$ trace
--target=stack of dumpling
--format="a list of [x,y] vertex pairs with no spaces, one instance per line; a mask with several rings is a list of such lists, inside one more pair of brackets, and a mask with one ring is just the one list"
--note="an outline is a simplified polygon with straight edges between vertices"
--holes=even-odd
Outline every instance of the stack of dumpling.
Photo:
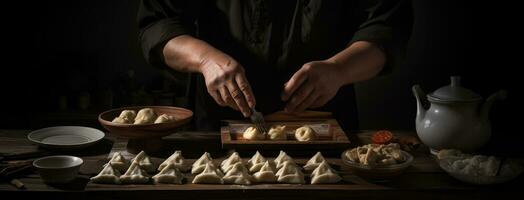
[[157,116],[153,109],[149,108],[143,108],[137,113],[133,110],[123,110],[120,115],[112,120],[112,122],[126,124],[149,124],[156,123],[154,124],[170,122],[175,120],[175,117],[170,115],[164,114]]
[[311,184],[319,184],[336,183],[342,180],[342,179],[329,165],[320,152],[317,152],[306,164],[303,168],[307,171],[312,171],[311,176]]
[[120,178],[121,183],[126,184],[141,184],[148,183],[150,179],[148,172],[152,173],[155,172],[154,166],[150,159],[150,157],[143,151],[142,151],[134,157],[131,161],[131,164],[127,170]]
[[215,165],[212,158],[208,152],[205,152],[198,160],[194,162],[192,166],[191,173],[196,175],[191,183],[208,184],[223,184],[223,181],[224,182],[222,178],[224,175]]
[[279,155],[275,158],[274,163],[277,169],[278,170],[276,174],[278,182],[283,183],[299,184],[303,184],[305,183],[304,176],[303,172],[302,172],[300,167],[294,162],[294,160],[283,151],[280,151]]
[[188,171],[190,166],[186,163],[181,151],[177,150],[169,157],[165,161],[159,165],[158,169],[159,173],[152,177],[154,183],[159,184],[181,184],[184,177],[181,171]]

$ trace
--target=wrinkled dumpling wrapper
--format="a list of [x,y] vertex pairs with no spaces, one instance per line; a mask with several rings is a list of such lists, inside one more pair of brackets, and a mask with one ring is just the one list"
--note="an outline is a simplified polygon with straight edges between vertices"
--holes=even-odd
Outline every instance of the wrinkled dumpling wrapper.
[[121,175],[119,171],[114,168],[113,167],[110,163],[107,163],[104,167],[99,174],[91,178],[91,181],[95,183],[114,184],[119,184],[120,182],[120,178],[119,178]]
[[181,171],[188,171],[190,167],[189,163],[187,163],[182,155],[182,152],[178,150],[177,150],[169,157],[162,163],[159,165],[158,170],[159,171],[160,171],[165,167],[170,164],[174,164],[174,166],[178,168]]
[[183,175],[174,163],[170,163],[162,169],[159,173],[152,177],[154,183],[159,184],[182,184],[183,176]]

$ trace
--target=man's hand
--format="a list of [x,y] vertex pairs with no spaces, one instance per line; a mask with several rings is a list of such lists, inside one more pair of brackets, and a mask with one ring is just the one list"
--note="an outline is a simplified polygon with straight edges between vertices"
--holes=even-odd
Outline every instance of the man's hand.
[[314,108],[323,106],[331,99],[335,96],[337,92],[342,85],[342,81],[339,80],[340,72],[340,66],[328,61],[313,61],[303,65],[301,69],[297,71],[285,85],[282,95],[282,101],[289,101],[284,109],[288,112],[298,112],[303,111],[307,108]]
[[251,108],[256,104],[255,99],[249,83],[246,78],[244,68],[235,60],[229,56],[219,51],[215,51],[206,54],[200,65],[200,70],[204,77],[208,92],[220,106],[229,106],[236,110],[240,110],[245,117],[251,116]]

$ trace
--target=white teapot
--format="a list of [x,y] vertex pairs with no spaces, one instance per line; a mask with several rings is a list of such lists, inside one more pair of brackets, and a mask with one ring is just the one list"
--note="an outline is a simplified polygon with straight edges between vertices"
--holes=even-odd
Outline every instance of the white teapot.
[[491,128],[488,116],[491,106],[494,101],[506,98],[506,92],[502,90],[492,95],[483,103],[482,97],[470,90],[460,86],[460,77],[452,76],[450,85],[442,87],[430,94],[426,96],[419,85],[414,85],[412,89],[417,101],[416,131],[421,141],[430,148],[431,153],[435,154],[441,149],[449,148],[458,149],[467,152],[472,152],[483,146],[488,142],[491,135]]

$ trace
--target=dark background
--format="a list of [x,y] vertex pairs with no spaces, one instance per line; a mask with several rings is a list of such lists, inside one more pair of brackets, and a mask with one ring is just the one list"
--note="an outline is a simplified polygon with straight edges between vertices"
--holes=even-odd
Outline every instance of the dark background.
[[[139,1],[119,0],[105,1],[79,0],[75,1],[64,1],[22,2],[2,5],[2,35],[3,39],[1,87],[3,106],[0,118],[0,128],[23,128],[32,129],[54,125],[82,125],[97,126],[96,114],[109,108],[135,104],[166,104],[185,105],[183,85],[176,82],[175,78],[150,66],[144,61],[138,42],[136,16]],[[517,6],[490,2],[442,0],[438,1],[413,1],[405,10],[405,22],[398,27],[409,27],[413,21],[413,30],[396,33],[400,41],[409,39],[405,53],[391,74],[357,84],[360,125],[362,129],[414,129],[416,106],[411,90],[412,84],[420,84],[425,91],[429,92],[449,83],[449,75],[461,75],[464,85],[485,97],[501,89],[509,90],[509,99],[495,103],[490,116],[494,134],[491,146],[500,151],[514,152],[523,136],[520,123],[522,114],[518,87],[522,79],[517,71],[521,68],[520,31]],[[397,53],[402,56],[404,50]]]

